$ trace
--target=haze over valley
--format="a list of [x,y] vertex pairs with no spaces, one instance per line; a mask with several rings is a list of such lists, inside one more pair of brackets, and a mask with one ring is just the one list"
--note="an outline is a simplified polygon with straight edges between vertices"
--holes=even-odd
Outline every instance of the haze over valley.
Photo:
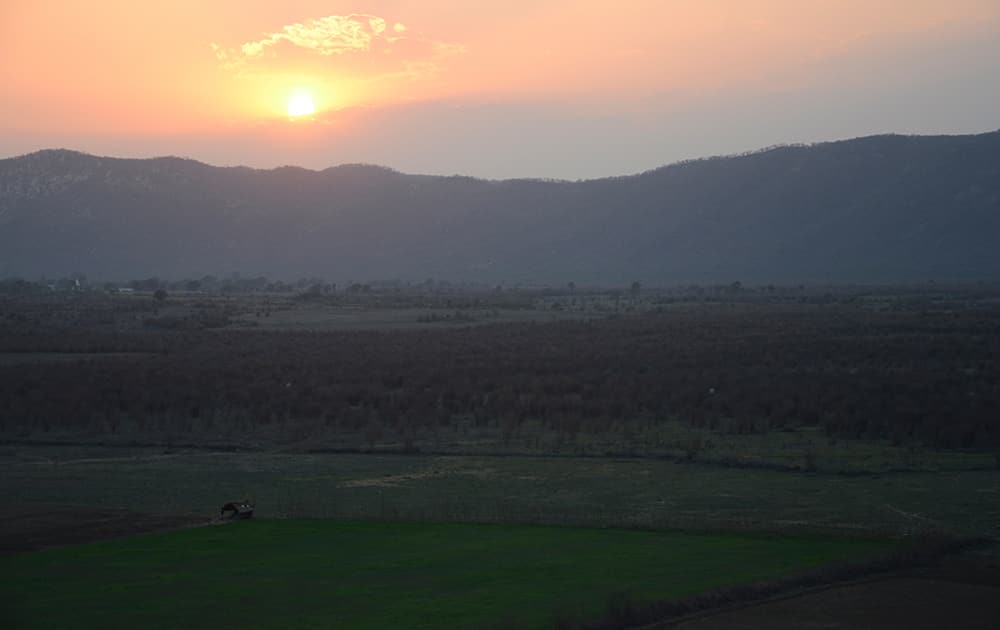
[[219,168],[182,158],[114,159],[61,150],[45,151],[0,161],[0,276],[59,276],[77,272],[96,279],[125,280],[154,275],[171,279],[236,272],[284,279],[317,276],[343,281],[438,279],[478,283],[618,285],[638,280],[648,285],[731,282],[826,283],[972,281],[996,278],[1000,272],[1000,131],[972,136],[879,136],[806,146],[773,147],[749,154],[690,161],[631,176],[581,181],[496,180],[402,174],[379,166],[343,165],[316,172],[291,166],[270,170]]
[[0,627],[7,628],[642,630],[861,628],[872,630],[998,630],[1000,623],[1000,4],[997,0],[531,0],[158,0],[0,0],[0,598]]

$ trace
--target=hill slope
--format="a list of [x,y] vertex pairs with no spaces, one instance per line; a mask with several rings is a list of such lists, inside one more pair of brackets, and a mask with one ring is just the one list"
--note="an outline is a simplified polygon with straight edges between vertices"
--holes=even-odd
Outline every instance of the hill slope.
[[56,149],[0,161],[0,276],[85,273],[93,277],[130,278],[152,275],[173,278],[231,271],[286,277],[318,275],[333,279],[438,278],[486,281],[588,282],[787,281],[879,281],[996,279],[1000,272],[1000,131],[981,135],[925,137],[879,136],[816,145],[780,147],[751,154],[686,162],[627,177],[571,182],[524,180],[488,181],[469,178],[409,175],[374,166],[345,165],[316,172],[290,167],[267,170],[214,167],[181,158],[113,159]]

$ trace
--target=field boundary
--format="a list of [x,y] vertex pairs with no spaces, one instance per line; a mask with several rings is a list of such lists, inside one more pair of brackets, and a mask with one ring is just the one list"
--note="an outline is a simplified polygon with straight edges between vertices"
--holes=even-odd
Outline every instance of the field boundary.
[[575,630],[611,630],[624,627],[633,630],[667,630],[688,621],[766,603],[774,602],[844,586],[881,581],[904,575],[906,571],[925,566],[946,556],[996,544],[996,539],[982,537],[972,538],[931,537],[912,541],[902,548],[873,560],[824,567],[782,578],[713,590],[682,599],[638,604],[632,602],[626,594],[620,594],[609,601],[608,610],[604,618],[590,622],[562,624],[557,625]]
[[951,469],[892,468],[873,471],[851,470],[811,470],[801,465],[782,464],[773,462],[741,461],[729,459],[717,460],[669,454],[612,453],[608,454],[568,453],[543,453],[528,451],[461,451],[396,448],[326,447],[298,448],[291,445],[277,445],[267,446],[226,443],[208,444],[136,440],[120,441],[91,441],[0,437],[0,446],[123,448],[142,448],[227,453],[261,453],[315,455],[362,455],[408,457],[455,457],[555,459],[566,460],[578,459],[591,461],[612,460],[667,462],[698,465],[724,469],[757,470],[794,473],[816,476],[859,478],[875,478],[888,475],[936,474],[942,472],[983,472],[998,470],[996,465],[967,466]]
[[60,504],[36,503],[0,512],[0,530],[3,542],[0,546],[0,558],[53,549],[63,548],[112,540],[121,540],[140,535],[171,532],[211,525],[213,521],[201,515],[185,513],[176,514],[139,512],[123,509]]

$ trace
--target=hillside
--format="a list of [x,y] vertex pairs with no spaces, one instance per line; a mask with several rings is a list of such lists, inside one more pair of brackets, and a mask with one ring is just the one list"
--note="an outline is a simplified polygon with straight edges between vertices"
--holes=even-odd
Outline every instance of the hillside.
[[318,275],[337,280],[437,278],[489,282],[621,283],[637,279],[650,284],[681,282],[827,282],[997,279],[1000,272],[1000,131],[972,136],[877,136],[816,145],[779,147],[750,154],[678,163],[633,176],[573,182],[529,180],[488,181],[470,178],[410,175],[375,166],[345,165],[324,170],[221,168],[179,158],[117,159],[55,149],[0,161],[0,277],[85,273],[93,278],[182,277],[237,271],[280,278]]

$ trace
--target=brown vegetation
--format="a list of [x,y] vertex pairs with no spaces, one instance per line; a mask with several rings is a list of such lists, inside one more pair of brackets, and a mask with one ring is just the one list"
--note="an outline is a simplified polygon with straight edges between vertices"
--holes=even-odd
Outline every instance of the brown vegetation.
[[[540,427],[550,439],[542,449],[556,450],[584,435],[614,435],[622,454],[652,452],[663,445],[644,443],[643,431],[669,420],[725,434],[754,434],[815,426],[832,438],[884,438],[898,443],[950,448],[994,449],[999,437],[995,419],[1000,416],[1000,310],[987,300],[964,307],[873,310],[857,300],[844,304],[717,303],[654,310],[597,320],[510,324],[444,329],[296,332],[204,327],[177,323],[211,321],[206,314],[169,316],[170,325],[118,327],[98,308],[65,307],[74,318],[72,326],[30,320],[45,308],[8,301],[0,329],[0,352],[81,353],[79,361],[0,362],[0,432],[7,437],[54,434],[156,436],[191,442],[215,435],[237,439],[250,434],[271,442],[307,441],[323,435],[351,435],[358,450],[391,443],[411,452],[446,435],[495,434],[504,444],[523,443],[527,427]],[[142,321],[156,306],[152,297],[139,306],[136,299],[113,301]],[[692,459],[707,445],[695,435],[677,446]],[[814,469],[816,455],[810,443],[798,467]],[[207,300],[222,319],[237,307]]]

